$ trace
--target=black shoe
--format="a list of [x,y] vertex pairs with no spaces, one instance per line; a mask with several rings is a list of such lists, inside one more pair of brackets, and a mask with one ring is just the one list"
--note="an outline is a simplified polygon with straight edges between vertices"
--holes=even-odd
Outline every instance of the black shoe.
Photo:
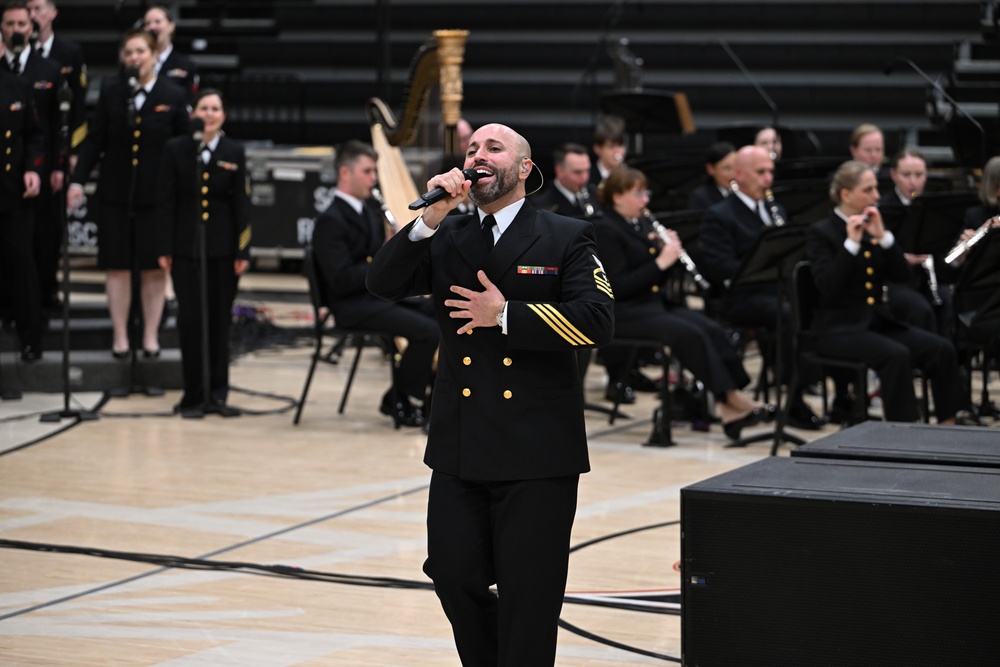
[[820,430],[826,425],[827,420],[815,414],[804,401],[799,400],[792,403],[789,408],[787,425],[794,428],[805,430]]
[[[382,414],[392,417],[395,429],[401,426],[414,427],[423,427],[426,421],[420,408],[413,405],[405,395],[394,391],[391,389],[383,396],[380,408]],[[397,396],[394,401],[394,393]]]
[[130,354],[130,350],[127,349],[123,351],[117,351],[112,348],[112,354],[115,359],[123,360],[129,358]]
[[212,402],[204,408],[205,413],[212,414],[218,414],[225,418],[237,417],[241,415],[241,410],[232,406],[229,406],[223,403]]
[[634,391],[649,392],[661,392],[663,383],[662,378],[658,380],[651,379],[646,375],[638,370],[634,370],[630,371],[628,384]]
[[767,411],[765,406],[756,407],[749,413],[745,416],[739,419],[723,424],[723,431],[728,438],[735,441],[739,439],[742,429],[753,426],[760,423],[765,417]]
[[142,357],[149,359],[154,358],[159,358],[161,353],[160,349],[153,350],[143,349]]
[[633,404],[636,399],[633,388],[622,382],[608,384],[605,394],[605,399],[613,403],[626,404]]
[[828,420],[830,423],[837,424],[848,422],[852,419],[852,414],[854,409],[853,400],[846,397],[835,397],[830,411]]
[[39,347],[30,345],[26,345],[22,348],[20,357],[22,361],[30,363],[35,362],[42,359],[43,353]]

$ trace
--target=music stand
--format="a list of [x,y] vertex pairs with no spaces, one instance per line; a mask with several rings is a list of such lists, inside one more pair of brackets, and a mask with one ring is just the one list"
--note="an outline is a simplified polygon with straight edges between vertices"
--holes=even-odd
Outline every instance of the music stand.
[[629,133],[633,134],[634,153],[642,154],[642,133],[647,132],[674,134],[692,134],[696,131],[686,94],[682,92],[674,92],[658,90],[642,90],[640,91],[612,91],[601,93],[600,103],[603,113],[617,115],[623,119]]
[[775,198],[780,201],[793,224],[807,225],[817,221],[829,215],[831,204],[829,197],[829,190],[830,178],[800,178],[792,180],[785,180],[775,184],[772,189]]
[[[777,404],[781,407],[783,362],[781,352],[785,329],[783,316],[785,299],[785,285],[792,275],[792,270],[799,261],[805,258],[805,236],[808,228],[802,224],[765,228],[757,237],[751,250],[745,257],[730,284],[730,291],[748,290],[774,285],[777,298],[777,314],[775,326],[775,345],[779,353],[775,355],[776,396]],[[798,445],[804,444],[805,440],[784,431],[791,401],[787,400],[778,413],[776,426],[773,435],[764,433],[742,438],[726,445],[727,448],[744,447],[752,443],[773,439],[772,453],[776,452],[782,440]],[[789,398],[794,388],[789,387]]]
[[956,316],[956,333],[959,327],[964,327],[970,339],[983,345],[984,354],[983,365],[983,382],[979,415],[1000,416],[1000,411],[990,402],[988,389],[989,361],[988,351],[997,334],[1000,286],[1000,234],[991,232],[968,252],[953,290]]
[[944,255],[948,252],[964,226],[964,210],[977,204],[978,199],[974,192],[944,192],[924,194],[914,199],[910,206],[904,207],[901,213],[893,206],[890,214],[893,218],[894,226],[886,225],[898,239],[904,252],[916,254]]

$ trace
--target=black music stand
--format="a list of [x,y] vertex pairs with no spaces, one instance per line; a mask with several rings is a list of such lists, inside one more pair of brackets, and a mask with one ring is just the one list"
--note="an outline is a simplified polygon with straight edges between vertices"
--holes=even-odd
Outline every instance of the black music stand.
[[990,361],[989,350],[996,340],[1000,326],[1000,302],[997,297],[1000,292],[1000,234],[991,232],[968,252],[953,290],[956,307],[956,332],[963,328],[967,333],[967,337],[983,346],[983,382],[980,405],[978,411],[979,416],[1000,417],[1000,412],[989,399],[988,380]]
[[960,192],[927,193],[914,199],[910,206],[891,207],[888,211],[890,220],[883,214],[886,226],[898,238],[902,248],[905,252],[917,254],[945,255],[952,246],[964,226],[964,211],[979,202],[975,192]]
[[805,440],[785,432],[790,404],[790,394],[795,389],[789,386],[789,398],[781,407],[783,362],[780,351],[784,343],[785,328],[783,314],[785,301],[786,285],[796,264],[805,257],[805,236],[808,228],[799,224],[765,228],[755,240],[754,245],[746,256],[730,284],[730,290],[755,289],[773,284],[777,298],[777,316],[775,326],[775,344],[779,354],[775,354],[776,402],[780,407],[774,432],[754,435],[726,444],[727,448],[744,447],[750,444],[773,439],[772,454],[776,452],[782,441],[798,445],[804,444]]
[[776,182],[772,189],[775,198],[780,201],[790,220],[794,224],[810,224],[826,217],[830,211],[829,187],[830,183],[829,177],[819,177],[815,178],[800,178]]
[[610,91],[601,93],[600,103],[603,113],[620,116],[624,121],[628,132],[633,135],[634,154],[642,154],[642,135],[647,132],[679,135],[692,134],[696,131],[686,93],[657,90],[641,90],[639,91]]

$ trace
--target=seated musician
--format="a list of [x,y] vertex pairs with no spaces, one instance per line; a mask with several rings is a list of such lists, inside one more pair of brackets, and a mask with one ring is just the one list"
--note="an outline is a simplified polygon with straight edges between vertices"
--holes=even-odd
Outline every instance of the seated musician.
[[692,210],[706,209],[728,197],[731,192],[730,186],[733,176],[733,168],[736,157],[736,149],[730,142],[715,142],[709,146],[705,158],[706,182],[692,191],[689,197],[687,209]]
[[[982,203],[978,206],[971,207],[965,211],[965,229],[958,240],[967,241],[975,232],[979,228],[989,220],[1000,215],[1000,156],[996,156],[989,159],[983,169],[979,191],[979,198]],[[994,220],[991,224],[994,228],[999,224]]]
[[[903,253],[910,268],[909,280],[899,282],[890,282],[889,287],[894,317],[910,324],[945,335],[951,322],[950,289],[943,281],[946,274],[940,258],[925,254]],[[927,164],[923,155],[917,148],[907,147],[896,153],[890,161],[890,176],[893,187],[881,197],[878,203],[886,225],[891,228],[890,216],[898,215],[905,219],[905,211],[924,191],[927,180]]]
[[823,355],[864,362],[879,375],[884,414],[888,421],[912,422],[920,418],[914,388],[913,369],[920,369],[930,381],[933,391],[935,413],[939,423],[954,423],[960,399],[960,390],[955,351],[951,342],[940,335],[906,324],[893,316],[888,302],[893,297],[884,287],[889,281],[907,279],[909,268],[892,232],[886,229],[876,203],[878,199],[877,176],[870,165],[853,160],[841,164],[833,177],[829,195],[836,206],[830,216],[810,226],[807,239],[807,254],[820,298],[811,328],[817,333],[816,350]]
[[[713,288],[723,292],[718,304],[718,316],[735,327],[756,327],[773,331],[778,321],[778,300],[776,289],[771,286],[748,289],[729,289],[731,283],[762,230],[776,224],[783,224],[788,217],[781,204],[765,202],[765,193],[773,182],[774,162],[764,147],[745,146],[737,152],[733,170],[734,194],[706,210],[701,229],[701,249],[706,275]],[[819,430],[826,421],[813,413],[803,398],[802,387],[790,388],[789,425],[800,429]],[[782,346],[782,382],[787,384],[792,375],[794,359],[791,346]],[[785,330],[791,330],[791,307],[786,302],[781,309]],[[802,373],[804,383],[817,379],[806,373]]]
[[753,145],[764,148],[768,153],[772,160],[776,162],[780,160],[782,156],[783,147],[781,137],[776,128],[772,127],[765,127],[758,130],[753,141]]
[[370,294],[365,283],[372,258],[387,238],[381,214],[365,203],[377,181],[377,153],[369,144],[352,140],[337,147],[334,167],[338,178],[332,204],[317,218],[312,239],[313,250],[320,282],[337,326],[380,331],[407,339],[407,345],[399,360],[395,385],[384,394],[379,411],[393,419],[397,426],[424,427],[426,418],[422,410],[432,378],[432,365],[439,339],[439,331],[429,299],[418,298],[400,302],[387,301]]
[[583,218],[591,218],[599,216],[601,212],[595,200],[597,187],[589,183],[591,168],[590,158],[586,147],[575,143],[566,143],[557,148],[553,153],[553,160],[555,176],[549,187],[531,198],[532,203],[538,210],[546,210],[570,217]]
[[[615,287],[615,328],[617,337],[655,339],[669,346],[673,355],[717,396],[724,432],[731,439],[737,440],[742,429],[774,415],[774,408],[756,403],[741,391],[750,381],[740,358],[724,330],[711,318],[665,298],[668,272],[678,260],[683,249],[675,233],[668,232],[670,243],[664,243],[655,231],[646,209],[649,199],[646,175],[636,169],[622,165],[610,173],[599,190],[598,199],[604,209],[604,216],[594,221],[598,243],[598,250],[609,279]],[[622,383],[628,372],[625,352],[608,347],[603,355],[612,385]]]
[[591,166],[590,183],[596,187],[602,182],[612,170],[623,163],[627,154],[626,143],[626,129],[625,122],[621,117],[613,115],[607,115],[597,122],[593,131],[592,146],[595,156]]

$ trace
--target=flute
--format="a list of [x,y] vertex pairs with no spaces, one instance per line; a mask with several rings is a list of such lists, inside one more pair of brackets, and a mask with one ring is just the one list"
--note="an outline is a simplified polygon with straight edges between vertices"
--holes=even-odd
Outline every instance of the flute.
[[957,263],[960,259],[964,258],[965,254],[985,237],[995,223],[1000,223],[1000,216],[995,216],[986,220],[974,233],[970,238],[955,245],[947,255],[944,260],[946,264],[951,265]]
[[[682,249],[678,257],[695,282],[703,289],[710,289],[710,283],[702,276],[694,262],[685,250]],[[664,245],[670,245],[672,242],[666,228],[654,217],[648,209],[643,209],[643,214],[650,222],[654,230]]]
[[399,230],[400,226],[391,211],[388,207],[382,193],[376,186],[371,189],[371,197],[378,203],[389,226],[392,232],[395,233]]

